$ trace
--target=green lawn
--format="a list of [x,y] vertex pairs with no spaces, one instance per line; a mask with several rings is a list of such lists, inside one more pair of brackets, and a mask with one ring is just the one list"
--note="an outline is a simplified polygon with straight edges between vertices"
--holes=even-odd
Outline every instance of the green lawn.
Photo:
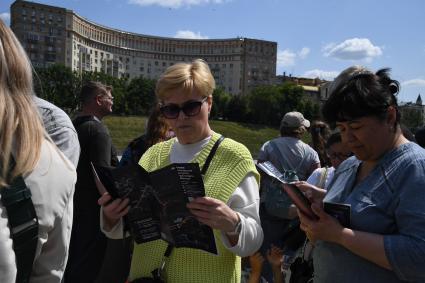
[[[257,156],[258,151],[263,143],[279,135],[278,129],[260,125],[212,120],[210,124],[213,130],[237,141],[247,146],[254,158]],[[128,117],[111,116],[105,117],[104,121],[108,127],[112,136],[113,142],[119,151],[123,150],[131,140],[140,135],[144,132],[146,121],[146,117]]]

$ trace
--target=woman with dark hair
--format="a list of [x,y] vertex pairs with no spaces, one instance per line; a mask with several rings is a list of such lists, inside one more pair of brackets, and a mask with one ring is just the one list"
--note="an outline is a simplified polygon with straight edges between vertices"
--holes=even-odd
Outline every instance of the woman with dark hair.
[[313,185],[325,190],[327,189],[334,175],[334,172],[343,161],[352,155],[352,154],[346,145],[341,141],[341,135],[338,131],[331,134],[325,143],[325,148],[326,154],[330,160],[330,167],[326,167],[318,168],[309,176],[306,182]]
[[328,139],[331,133],[330,128],[328,124],[322,121],[317,120],[312,122],[310,127],[309,130],[312,140],[312,146],[314,150],[318,153],[320,161],[320,163],[322,167],[326,167],[331,166],[331,162],[326,152],[326,142]]
[[[343,71],[332,84],[330,97],[323,107],[323,115],[328,123],[335,123],[341,133],[342,141],[348,146],[355,156],[348,159],[339,166],[325,196],[318,191],[309,193],[315,196],[312,207],[319,219],[313,221],[299,211],[301,227],[312,241],[316,242],[314,257],[315,282],[425,282],[425,151],[416,144],[408,141],[403,135],[400,126],[400,116],[395,95],[399,89],[399,83],[389,78],[389,69],[383,69],[374,74],[365,68],[354,66]],[[348,204],[351,210],[350,227],[342,227],[338,221],[323,210],[321,201]]]
[[146,127],[146,133],[130,142],[126,149],[124,151],[122,157],[120,161],[119,166],[123,166],[127,165],[131,163],[138,164],[141,157],[148,148],[155,144],[169,139],[175,136],[173,132],[166,122],[159,109],[159,107],[154,107],[151,112],[148,119]]

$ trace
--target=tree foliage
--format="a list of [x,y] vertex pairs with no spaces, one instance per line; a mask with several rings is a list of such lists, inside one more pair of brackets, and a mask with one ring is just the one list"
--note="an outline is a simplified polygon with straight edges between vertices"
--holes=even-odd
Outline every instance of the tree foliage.
[[213,106],[211,111],[210,116],[213,119],[225,119],[226,117],[226,110],[231,99],[231,95],[226,92],[221,88],[218,88],[214,90],[213,97]]
[[422,112],[415,109],[404,108],[402,111],[401,116],[401,123],[408,127],[410,129],[415,129],[422,126],[423,125],[424,117]]
[[[114,105],[114,115],[148,115],[152,107],[156,104],[155,89],[155,81],[141,76],[130,80],[128,77],[116,78],[103,73],[95,72],[88,72],[78,73],[62,65],[53,65],[48,68],[37,69],[35,73],[35,90],[37,95],[57,105],[70,113],[77,111],[79,104],[79,95],[81,87],[85,82],[92,80],[98,81],[113,87]],[[232,95],[226,92],[221,88],[217,88],[213,94],[213,105],[210,115],[211,119],[221,119],[239,122],[247,122],[272,126],[278,126],[284,114],[290,111],[301,111],[307,119],[316,119],[320,117],[320,108],[318,104],[306,97],[302,88],[292,83],[285,83],[280,85],[261,86],[256,88],[249,94],[245,96],[239,95]]]
[[155,103],[155,94],[154,96],[155,81],[141,77],[130,80],[126,77],[120,78],[115,78],[106,74],[97,72],[86,72],[80,73],[71,71],[71,69],[62,65],[57,64],[46,68],[37,69],[34,73],[35,93],[39,96],[55,104],[70,113],[77,111],[79,104],[79,96],[82,85],[91,80],[98,81],[113,87],[114,105],[114,113],[120,115],[147,115]]

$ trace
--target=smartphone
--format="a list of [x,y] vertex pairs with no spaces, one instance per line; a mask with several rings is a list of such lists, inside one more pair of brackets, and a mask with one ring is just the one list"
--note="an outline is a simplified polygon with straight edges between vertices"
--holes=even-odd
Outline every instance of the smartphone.
[[323,205],[324,211],[335,218],[339,221],[341,225],[347,228],[351,228],[351,205],[349,204],[340,203],[328,202],[324,202]]
[[299,210],[309,217],[309,218],[313,220],[317,220],[318,218],[311,208],[311,203],[307,198],[294,184],[288,183],[284,183],[283,186],[284,190]]

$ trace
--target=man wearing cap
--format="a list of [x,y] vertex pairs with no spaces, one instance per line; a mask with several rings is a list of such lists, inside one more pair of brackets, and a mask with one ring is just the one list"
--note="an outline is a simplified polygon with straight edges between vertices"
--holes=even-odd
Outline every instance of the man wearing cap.
[[[287,112],[284,116],[281,122],[280,129],[281,136],[272,140],[266,142],[261,148],[258,155],[258,162],[271,161],[274,166],[282,171],[294,170],[301,181],[306,180],[315,169],[320,168],[320,161],[317,152],[307,144],[300,139],[310,126],[310,122],[299,112]],[[294,205],[288,206],[288,209],[278,217],[270,215],[266,210],[264,203],[269,185],[271,180],[267,178],[261,178],[261,199],[260,214],[262,226],[264,233],[264,241],[261,250],[264,255],[270,248],[272,244],[281,248],[284,248],[285,241],[284,237],[285,229],[290,221],[297,217],[296,209]],[[263,275],[267,281],[273,282],[271,269],[266,262],[263,269]]]

